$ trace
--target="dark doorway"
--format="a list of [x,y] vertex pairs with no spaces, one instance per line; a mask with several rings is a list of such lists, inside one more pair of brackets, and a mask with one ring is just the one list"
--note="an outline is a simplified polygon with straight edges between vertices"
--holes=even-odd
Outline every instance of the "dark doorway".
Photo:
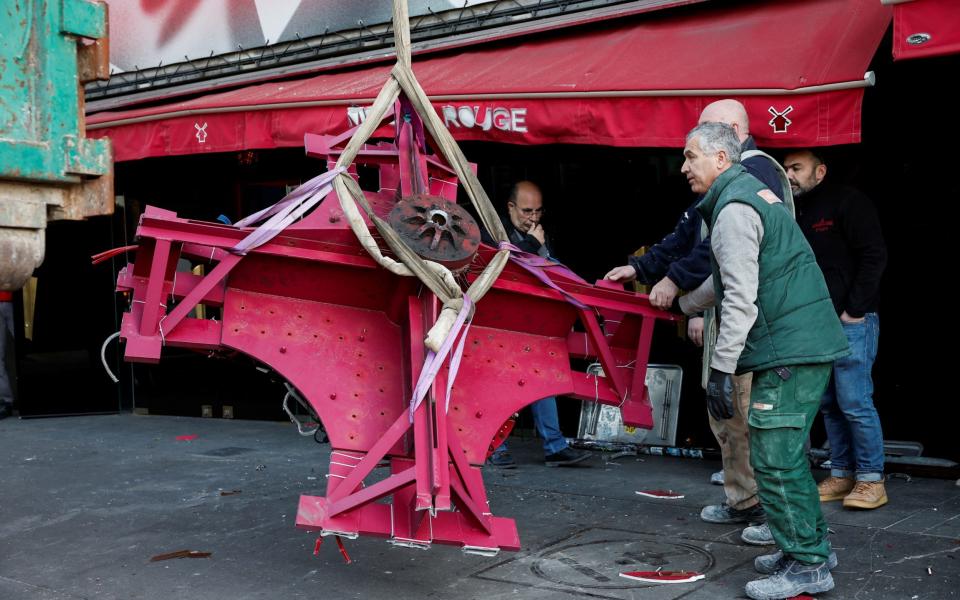
[[[114,218],[100,217],[83,221],[61,221],[49,223],[46,232],[46,252],[44,262],[35,273],[34,293],[25,293],[25,303],[32,305],[24,312],[32,317],[26,321],[26,335],[18,335],[18,410],[22,416],[39,416],[115,412],[121,409],[120,391],[111,381],[101,363],[101,345],[119,327],[113,290],[116,274],[110,265],[93,266],[89,258],[113,238]],[[119,366],[115,345],[106,354],[107,363],[114,372]]]

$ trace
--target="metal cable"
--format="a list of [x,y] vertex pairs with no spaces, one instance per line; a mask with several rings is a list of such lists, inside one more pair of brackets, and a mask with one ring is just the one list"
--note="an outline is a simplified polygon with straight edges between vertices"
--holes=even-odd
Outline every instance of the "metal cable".
[[121,332],[117,331],[106,338],[106,339],[102,345],[100,355],[102,364],[108,375],[114,383],[118,383],[119,379],[117,378],[109,367],[106,360],[105,353],[107,345],[114,339],[120,336]]

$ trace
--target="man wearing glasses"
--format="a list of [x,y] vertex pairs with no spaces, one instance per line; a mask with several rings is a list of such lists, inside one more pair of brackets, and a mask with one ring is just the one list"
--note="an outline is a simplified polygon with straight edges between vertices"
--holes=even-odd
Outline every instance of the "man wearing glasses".
[[[538,186],[529,181],[520,181],[514,185],[508,198],[506,219],[502,219],[510,242],[522,251],[548,258],[551,256],[550,241],[540,221],[544,213],[542,194]],[[559,428],[559,422],[556,401],[552,396],[540,400],[530,405],[536,430],[543,440],[545,456],[544,462],[547,467],[568,466],[581,462],[590,456],[589,452],[579,451],[569,447]],[[514,468],[516,464],[514,459],[507,451],[507,446],[505,441],[488,460],[489,464],[502,468]],[[484,239],[488,243],[493,243],[491,239]]]
[[507,204],[509,223],[504,223],[511,243],[515,245],[524,251],[537,254],[545,258],[550,256],[549,242],[541,222],[545,210],[543,206],[542,195],[538,187],[530,181],[519,181],[512,189]]

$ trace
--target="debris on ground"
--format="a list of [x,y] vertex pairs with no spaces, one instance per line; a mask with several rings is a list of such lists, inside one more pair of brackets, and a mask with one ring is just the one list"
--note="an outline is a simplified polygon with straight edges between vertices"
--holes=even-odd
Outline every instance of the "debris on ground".
[[639,490],[634,493],[641,496],[659,499],[681,499],[685,497],[684,494],[670,490]]
[[206,558],[211,556],[212,552],[206,552],[190,550],[181,550],[173,552],[159,555],[151,557],[150,561],[153,562],[182,558]]

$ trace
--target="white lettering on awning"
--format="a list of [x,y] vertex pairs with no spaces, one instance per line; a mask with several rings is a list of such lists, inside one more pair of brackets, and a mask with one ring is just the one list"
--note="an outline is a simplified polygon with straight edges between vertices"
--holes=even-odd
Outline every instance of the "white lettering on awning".
[[364,107],[352,106],[347,108],[347,115],[349,123],[353,126],[357,126],[363,123],[366,117],[367,109]]
[[528,131],[526,124],[527,108],[488,107],[482,108],[478,106],[462,106],[442,105],[441,110],[445,126],[449,129],[470,128],[478,128],[484,131],[497,130],[520,133],[524,133]]
[[[520,133],[526,133],[528,129],[526,123],[527,107],[496,107],[462,106],[444,105],[439,108],[444,124],[449,129],[476,128],[486,132],[495,129],[502,131]],[[363,123],[366,117],[368,108],[355,106],[347,107],[347,118],[351,126],[358,126]]]

